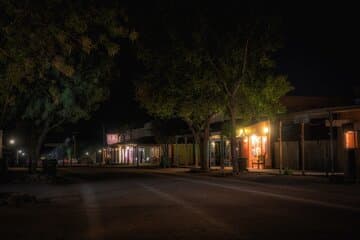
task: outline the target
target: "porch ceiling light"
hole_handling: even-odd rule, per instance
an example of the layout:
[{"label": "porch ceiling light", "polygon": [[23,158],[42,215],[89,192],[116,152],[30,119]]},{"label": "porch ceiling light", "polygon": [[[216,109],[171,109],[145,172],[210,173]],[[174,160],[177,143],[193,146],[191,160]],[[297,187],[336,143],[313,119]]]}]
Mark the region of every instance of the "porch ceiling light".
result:
[{"label": "porch ceiling light", "polygon": [[265,134],[268,134],[269,132],[269,128],[268,127],[264,127],[263,130]]}]

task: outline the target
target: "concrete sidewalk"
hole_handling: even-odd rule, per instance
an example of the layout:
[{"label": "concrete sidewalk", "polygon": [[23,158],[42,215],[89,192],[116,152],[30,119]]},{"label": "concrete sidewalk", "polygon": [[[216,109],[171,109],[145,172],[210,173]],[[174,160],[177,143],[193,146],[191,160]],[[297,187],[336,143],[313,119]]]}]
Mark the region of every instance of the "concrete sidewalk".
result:
[{"label": "concrete sidewalk", "polygon": [[[304,175],[301,170],[288,170],[287,169],[287,174],[284,175],[298,175],[315,176],[319,176],[338,175],[344,175],[344,173],[340,172],[331,173],[312,171],[306,171],[305,169]],[[247,171],[251,173],[259,173],[275,175],[283,175],[286,171],[284,170],[282,170],[282,174],[281,174],[279,169],[264,169],[248,168]],[[232,171],[232,167],[225,167],[224,170],[226,172],[230,172]],[[220,167],[211,167],[211,170],[216,170],[220,171]]]}]

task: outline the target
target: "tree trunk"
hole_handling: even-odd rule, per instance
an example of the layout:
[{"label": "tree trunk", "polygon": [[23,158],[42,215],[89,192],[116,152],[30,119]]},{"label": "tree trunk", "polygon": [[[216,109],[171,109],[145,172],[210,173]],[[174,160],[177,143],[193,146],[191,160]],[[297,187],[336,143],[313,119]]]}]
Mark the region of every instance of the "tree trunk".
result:
[{"label": "tree trunk", "polygon": [[6,173],[7,171],[8,166],[7,165],[7,160],[4,158],[3,153],[3,131],[4,130],[0,129],[0,173]]},{"label": "tree trunk", "polygon": [[[220,154],[220,166],[221,174],[224,175],[224,159],[226,143],[224,141],[224,138],[222,134],[221,139]],[[225,147],[224,144],[224,142],[225,143]]]},{"label": "tree trunk", "polygon": [[200,150],[200,138],[199,134],[195,133],[193,134],[195,145],[194,149],[195,163],[195,167],[199,167],[199,158],[197,152],[197,147],[198,145]]},{"label": "tree trunk", "polygon": [[36,144],[31,144],[31,149],[29,165],[29,172],[32,173],[36,172],[38,160],[40,159],[40,154],[41,148],[47,135],[49,131],[49,124],[47,121],[46,123],[43,129],[42,129],[41,133],[37,139]]},{"label": "tree trunk", "polygon": [[209,168],[209,142],[210,130],[210,126],[209,121],[207,121],[205,126],[203,138],[203,145],[204,157],[202,163],[202,167],[204,170],[208,170]]},{"label": "tree trunk", "polygon": [[167,144],[162,144],[162,148],[161,146],[163,154],[162,155],[160,166],[166,168],[164,167],[168,167],[168,159],[169,161],[168,154],[168,150],[169,152],[168,146],[170,146],[166,143]]},{"label": "tree trunk", "polygon": [[236,120],[235,107],[232,106],[229,112],[230,113],[231,123],[231,137],[230,141],[231,147],[230,145],[231,151],[231,159],[233,170],[233,174],[239,174],[239,167],[237,159],[237,152],[236,147],[237,149],[236,132]]}]

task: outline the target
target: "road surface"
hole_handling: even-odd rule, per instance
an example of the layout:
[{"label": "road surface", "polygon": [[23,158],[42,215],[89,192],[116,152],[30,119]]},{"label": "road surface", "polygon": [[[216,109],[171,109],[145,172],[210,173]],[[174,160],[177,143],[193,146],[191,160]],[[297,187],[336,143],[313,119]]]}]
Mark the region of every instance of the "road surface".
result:
[{"label": "road surface", "polygon": [[199,176],[195,174],[166,174],[153,170],[117,169],[73,169],[64,172],[75,181],[70,184],[0,184],[0,192],[17,192],[33,194],[40,199],[47,199],[51,202],[13,206],[0,206],[0,239],[155,239],[304,239],[360,239],[360,196],[359,185],[340,185],[325,183],[294,182],[285,178],[260,182],[249,179]]}]

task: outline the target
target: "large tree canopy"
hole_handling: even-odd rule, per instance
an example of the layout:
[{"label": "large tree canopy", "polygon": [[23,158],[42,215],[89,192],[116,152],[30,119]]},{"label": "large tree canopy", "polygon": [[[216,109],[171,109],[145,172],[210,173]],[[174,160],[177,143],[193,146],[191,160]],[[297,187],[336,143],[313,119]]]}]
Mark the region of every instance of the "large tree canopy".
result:
[{"label": "large tree canopy", "polygon": [[[196,116],[202,116],[219,110],[218,105],[220,99],[225,113],[230,117],[231,129],[231,148],[234,171],[238,172],[236,157],[236,119],[254,119],[264,117],[271,117],[283,111],[284,107],[279,103],[280,97],[284,95],[291,90],[291,86],[287,80],[286,76],[275,74],[275,68],[276,64],[272,57],[281,46],[280,22],[277,18],[258,11],[255,5],[242,4],[240,9],[235,7],[229,10],[211,5],[188,9],[175,4],[168,7],[172,14],[165,14],[161,21],[167,26],[162,28],[167,32],[176,30],[179,35],[162,36],[161,43],[166,39],[171,43],[175,40],[182,39],[172,45],[160,44],[165,49],[174,49],[173,53],[162,49],[159,55],[167,55],[166,59],[153,55],[147,59],[152,62],[163,62],[161,70],[163,75],[157,75],[158,81],[148,81],[147,89],[154,91],[150,98],[164,103],[158,104],[148,101],[144,102],[146,108],[158,116],[171,114],[176,115],[182,113],[179,106],[193,110]],[[171,79],[173,75],[178,76],[167,85],[166,91],[161,92],[163,84],[158,79]],[[197,81],[207,79],[207,83],[201,84],[202,88],[196,96]],[[187,13],[180,20],[174,9]],[[179,79],[192,79],[184,86]],[[186,67],[179,67],[179,62],[184,63]],[[212,108],[206,106],[212,106],[216,111],[207,111]],[[185,119],[192,114],[184,115]],[[154,47],[159,48],[159,43]],[[175,95],[176,101],[172,100]],[[174,109],[179,112],[174,113]],[[188,86],[191,90],[187,91]],[[187,113],[192,111],[183,111]]]},{"label": "large tree canopy", "polygon": [[106,81],[111,79],[111,71],[113,67],[113,59],[120,50],[121,40],[128,39],[135,40],[138,34],[127,27],[128,20],[124,10],[116,3],[104,3],[96,0],[84,1],[51,0],[46,2],[9,0],[0,2],[0,7],[4,13],[1,17],[0,25],[1,36],[0,41],[0,65],[2,84],[6,85],[8,90],[0,98],[3,111],[0,114],[5,115],[11,104],[18,103],[21,109],[19,113],[23,118],[29,120],[40,130],[38,134],[39,141],[36,145],[34,157],[38,157],[40,147],[48,131],[65,122],[74,122],[82,118],[88,118],[93,110],[104,100],[107,95]]},{"label": "large tree canopy", "polygon": [[140,58],[144,61],[147,71],[143,80],[137,83],[136,95],[141,105],[145,107],[151,115],[161,118],[179,118],[186,122],[193,135],[196,143],[201,143],[201,149],[200,159],[203,167],[207,169],[206,156],[207,141],[209,136],[209,125],[213,117],[218,113],[222,111],[223,99],[219,89],[215,82],[211,73],[205,63],[203,59],[194,60],[191,53],[185,45],[192,43],[187,43],[178,32],[173,31],[169,31],[168,41],[166,43],[165,49],[153,48],[146,48],[141,50]]}]

